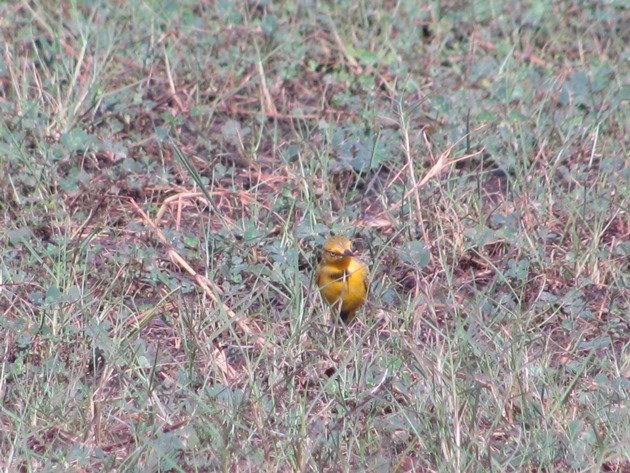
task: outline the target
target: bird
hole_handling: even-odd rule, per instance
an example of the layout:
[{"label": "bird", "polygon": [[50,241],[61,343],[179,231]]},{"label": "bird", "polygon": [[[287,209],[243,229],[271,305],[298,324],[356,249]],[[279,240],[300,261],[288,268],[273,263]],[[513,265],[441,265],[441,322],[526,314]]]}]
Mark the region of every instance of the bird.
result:
[{"label": "bird", "polygon": [[348,324],[355,318],[356,313],[366,300],[368,289],[368,279],[369,271],[366,264],[357,258],[352,246],[352,242],[346,236],[332,236],[325,241],[322,250],[322,258],[316,270],[316,283],[324,300],[333,308],[334,315],[339,317],[343,323]]}]

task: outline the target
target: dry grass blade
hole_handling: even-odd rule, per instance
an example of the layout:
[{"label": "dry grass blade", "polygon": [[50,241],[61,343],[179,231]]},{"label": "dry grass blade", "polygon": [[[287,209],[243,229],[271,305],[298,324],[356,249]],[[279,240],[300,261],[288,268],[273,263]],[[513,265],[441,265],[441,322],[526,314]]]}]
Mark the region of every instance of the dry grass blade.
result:
[{"label": "dry grass blade", "polygon": [[221,294],[220,289],[205,276],[196,272],[192,267],[170,244],[162,232],[153,221],[138,205],[133,199],[129,199],[130,203],[135,211],[148,226],[153,230],[155,235],[166,248],[169,256],[172,261],[192,276],[197,284],[208,297],[209,299],[222,308],[229,317],[234,320],[238,327],[245,333],[254,337],[257,345],[262,346],[266,344],[265,340],[254,332],[244,320],[237,317],[233,310],[226,306],[219,298],[216,294]]}]

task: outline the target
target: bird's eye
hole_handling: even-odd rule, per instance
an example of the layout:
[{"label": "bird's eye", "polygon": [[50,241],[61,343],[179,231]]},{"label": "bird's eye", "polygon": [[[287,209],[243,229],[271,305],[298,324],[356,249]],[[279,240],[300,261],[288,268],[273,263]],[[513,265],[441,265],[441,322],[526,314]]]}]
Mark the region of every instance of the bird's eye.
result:
[{"label": "bird's eye", "polygon": [[328,251],[328,255],[331,257],[335,257],[337,255],[332,251]]}]

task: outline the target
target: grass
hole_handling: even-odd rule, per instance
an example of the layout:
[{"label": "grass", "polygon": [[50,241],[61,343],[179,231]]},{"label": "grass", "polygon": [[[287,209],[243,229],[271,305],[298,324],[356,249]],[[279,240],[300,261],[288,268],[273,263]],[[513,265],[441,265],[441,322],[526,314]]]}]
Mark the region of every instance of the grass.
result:
[{"label": "grass", "polygon": [[[186,2],[175,5],[131,1],[117,4],[68,2],[61,9],[24,2],[0,6],[0,28],[5,41],[0,62],[0,400],[0,465],[4,471],[630,471],[630,368],[628,166],[627,8],[620,2],[400,2],[386,6],[373,2]],[[372,270],[370,302],[355,324],[347,328],[333,325],[311,281],[319,247],[330,231],[352,236]]]}]

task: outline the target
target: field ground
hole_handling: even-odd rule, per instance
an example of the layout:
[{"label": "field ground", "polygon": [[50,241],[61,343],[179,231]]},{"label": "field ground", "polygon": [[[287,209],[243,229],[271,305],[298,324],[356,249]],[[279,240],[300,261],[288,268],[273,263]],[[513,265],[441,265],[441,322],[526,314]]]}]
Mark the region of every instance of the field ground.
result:
[{"label": "field ground", "polygon": [[[629,10],[623,1],[331,2],[327,1],[76,2],[4,2],[0,4],[0,311],[0,467],[5,471],[373,471],[630,472],[629,152]],[[312,283],[319,248],[330,232],[350,235],[371,269],[370,301],[351,327],[335,326]]]}]

